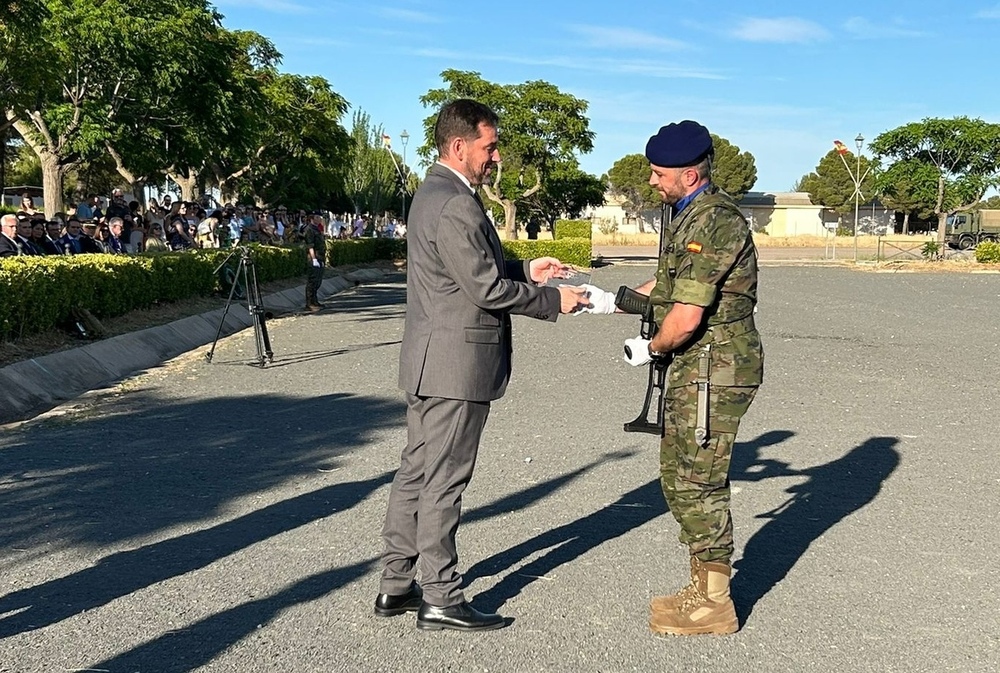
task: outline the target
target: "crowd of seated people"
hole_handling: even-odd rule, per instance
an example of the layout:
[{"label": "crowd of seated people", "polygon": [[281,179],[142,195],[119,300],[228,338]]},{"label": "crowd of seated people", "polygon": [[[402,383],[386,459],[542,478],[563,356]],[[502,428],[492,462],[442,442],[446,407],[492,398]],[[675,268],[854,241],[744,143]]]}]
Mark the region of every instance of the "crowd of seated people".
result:
[{"label": "crowd of seated people", "polygon": [[[115,189],[106,203],[99,195],[93,194],[48,219],[28,194],[23,195],[18,213],[3,216],[0,237],[0,256],[102,253],[121,254],[213,248],[227,248],[239,243],[279,245],[301,241],[309,215],[305,210],[290,211],[282,205],[272,209],[226,204],[220,208],[207,208],[197,202],[174,201],[168,193],[160,201],[151,198],[144,212],[137,201],[126,203],[122,190]],[[357,216],[329,216],[326,234],[331,238],[342,239],[368,237],[405,238],[405,224],[392,220],[376,224],[374,220]]]}]

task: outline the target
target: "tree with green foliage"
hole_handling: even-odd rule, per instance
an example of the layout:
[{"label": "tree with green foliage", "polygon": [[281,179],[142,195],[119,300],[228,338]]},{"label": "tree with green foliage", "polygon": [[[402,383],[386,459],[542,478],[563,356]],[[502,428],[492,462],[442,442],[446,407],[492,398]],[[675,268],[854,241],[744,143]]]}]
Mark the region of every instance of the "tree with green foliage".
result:
[{"label": "tree with green foliage", "polygon": [[935,194],[933,210],[938,220],[937,242],[942,248],[946,239],[948,215],[971,208],[980,201],[989,189],[1000,184],[1000,125],[962,116],[950,119],[928,118],[880,134],[871,144],[872,151],[879,157],[899,162],[923,163],[931,167],[935,174]]},{"label": "tree with green foliage", "polygon": [[986,209],[993,210],[1000,209],[1000,196],[995,195],[990,197],[984,201],[982,201],[977,205],[977,209]]},{"label": "tree with green foliage", "polygon": [[50,14],[40,25],[40,39],[32,41],[32,61],[11,76],[29,87],[23,98],[10,102],[4,114],[38,156],[42,166],[46,214],[50,216],[63,207],[62,185],[66,173],[96,149],[104,147],[104,141],[123,106],[140,88],[140,84],[159,68],[176,62],[176,51],[183,42],[195,55],[200,47],[199,38],[213,31],[221,17],[203,0],[119,0],[113,3],[90,0],[45,0]]},{"label": "tree with green foliage", "polygon": [[351,134],[352,145],[348,161],[347,192],[355,213],[377,213],[383,210],[396,182],[396,170],[390,148],[386,148],[383,143],[384,128],[380,125],[374,127],[368,114],[361,110],[355,110]]},{"label": "tree with green foliage", "polygon": [[602,180],[581,170],[576,160],[558,163],[550,169],[549,175],[541,189],[528,199],[526,208],[532,217],[551,226],[558,219],[563,218],[576,219],[588,208],[604,205],[606,186]]},{"label": "tree with green foliage", "polygon": [[937,172],[932,165],[925,162],[908,160],[896,162],[877,175],[875,188],[884,207],[903,213],[902,234],[909,234],[909,221],[912,215],[924,220],[933,214],[937,183]]},{"label": "tree with green foliage", "polygon": [[265,104],[260,111],[264,119],[258,139],[259,159],[251,169],[254,196],[266,204],[284,203],[290,206],[295,200],[303,207],[302,198],[315,203],[325,203],[328,199],[345,193],[347,172],[351,143],[349,134],[341,124],[347,109],[347,101],[332,89],[328,81],[322,77],[275,73],[264,85]]},{"label": "tree with green foliage", "polygon": [[801,178],[800,183],[801,190],[809,193],[812,203],[832,209],[838,214],[840,222],[855,209],[855,186],[854,177],[862,177],[860,186],[861,202],[872,199],[876,178],[874,171],[875,166],[872,160],[863,156],[859,158],[848,150],[842,155],[834,148],[821,159],[815,171]]},{"label": "tree with green foliage", "polygon": [[724,138],[711,133],[714,151],[714,159],[712,165],[712,182],[738,201],[748,192],[752,189],[756,182],[757,174],[754,156],[748,151],[741,152],[740,148]]},{"label": "tree with green foliage", "polygon": [[606,175],[610,195],[622,200],[622,207],[628,217],[636,219],[639,225],[639,231],[644,232],[643,212],[659,208],[663,202],[659,192],[650,185],[651,170],[649,160],[642,154],[636,153],[627,155],[616,161]]},{"label": "tree with green foliage", "polygon": [[508,238],[516,238],[517,227],[516,216],[518,204],[540,190],[551,172],[558,164],[575,158],[577,152],[590,152],[593,147],[593,135],[586,114],[589,103],[559,90],[554,84],[539,80],[509,85],[496,84],[483,79],[480,73],[450,69],[440,73],[447,88],[432,89],[420,99],[422,104],[435,110],[424,120],[425,142],[417,151],[426,161],[430,161],[435,153],[433,130],[437,112],[445,103],[460,98],[472,98],[490,107],[500,116],[500,150],[502,161],[495,170],[492,184],[483,185],[483,191],[489,200],[501,206]]}]

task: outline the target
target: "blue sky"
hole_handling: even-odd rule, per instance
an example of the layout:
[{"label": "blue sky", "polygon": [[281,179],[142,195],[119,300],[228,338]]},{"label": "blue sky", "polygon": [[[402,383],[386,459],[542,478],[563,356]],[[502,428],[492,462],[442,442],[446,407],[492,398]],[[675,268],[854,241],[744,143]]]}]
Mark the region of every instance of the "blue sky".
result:
[{"label": "blue sky", "polygon": [[589,102],[590,127],[596,134],[594,151],[579,158],[582,168],[599,176],[626,153],[642,152],[647,139],[664,123],[693,118],[755,156],[758,172],[757,191],[786,191],[816,164],[838,138],[853,150],[858,133],[870,140],[883,131],[927,117],[969,116],[1000,123],[1000,2],[993,0],[930,1],[874,0],[866,2],[809,3],[778,0],[761,4],[720,0],[702,5],[672,1],[504,0],[497,2],[451,2],[444,0],[374,0],[350,3],[309,0],[216,0],[227,28],[255,30],[272,39],[284,56],[283,71],[321,75],[356,108],[363,109],[394,138],[393,149],[401,150],[399,135],[405,128],[412,136],[406,158],[413,163],[423,120],[430,113],[418,102],[421,95],[442,85],[439,73],[450,68],[480,72],[485,79],[502,84],[541,79]]}]

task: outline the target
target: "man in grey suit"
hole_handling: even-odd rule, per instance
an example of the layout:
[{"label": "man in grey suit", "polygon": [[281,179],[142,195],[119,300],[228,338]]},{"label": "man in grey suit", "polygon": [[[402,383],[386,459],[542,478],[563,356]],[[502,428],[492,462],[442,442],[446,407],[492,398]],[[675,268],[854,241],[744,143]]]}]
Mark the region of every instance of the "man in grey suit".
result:
[{"label": "man in grey suit", "polygon": [[[475,610],[463,596],[455,541],[464,490],[471,479],[480,439],[492,402],[504,394],[511,371],[511,313],[554,322],[560,313],[574,312],[584,300],[581,288],[538,286],[553,277],[563,277],[568,268],[552,257],[522,262],[505,262],[499,239],[474,188],[486,182],[498,157],[497,115],[479,102],[461,99],[444,105],[435,124],[435,143],[440,157],[414,195],[408,220],[407,249],[407,312],[400,358],[399,384],[406,394],[408,440],[392,485],[383,535],[386,545],[380,589],[374,608],[377,615],[390,616],[417,610],[417,628],[471,631],[501,628],[504,618]],[[421,587],[414,582],[419,568]]]}]

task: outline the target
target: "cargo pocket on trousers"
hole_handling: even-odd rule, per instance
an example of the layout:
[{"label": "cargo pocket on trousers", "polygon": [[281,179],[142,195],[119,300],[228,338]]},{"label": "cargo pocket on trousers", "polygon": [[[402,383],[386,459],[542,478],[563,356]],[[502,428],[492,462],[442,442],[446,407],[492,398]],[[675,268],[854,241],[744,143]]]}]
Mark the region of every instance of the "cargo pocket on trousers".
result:
[{"label": "cargo pocket on trousers", "polygon": [[[689,449],[694,454],[688,458],[683,475],[690,482],[706,486],[723,487],[727,481],[736,434],[739,426],[740,418],[725,415],[709,416],[708,423],[709,440],[704,448],[694,443],[694,427],[688,429]],[[713,391],[710,404],[712,408],[718,408],[719,402],[717,394]]]}]

